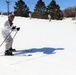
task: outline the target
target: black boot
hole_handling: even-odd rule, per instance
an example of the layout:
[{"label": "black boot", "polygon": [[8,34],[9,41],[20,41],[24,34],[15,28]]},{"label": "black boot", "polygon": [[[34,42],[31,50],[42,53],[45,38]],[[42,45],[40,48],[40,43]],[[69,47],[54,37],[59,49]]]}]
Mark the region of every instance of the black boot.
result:
[{"label": "black boot", "polygon": [[7,50],[5,51],[5,55],[13,56],[11,55],[13,55],[11,51]]},{"label": "black boot", "polygon": [[13,47],[9,48],[9,51],[16,52],[16,49],[12,49],[12,48]]}]

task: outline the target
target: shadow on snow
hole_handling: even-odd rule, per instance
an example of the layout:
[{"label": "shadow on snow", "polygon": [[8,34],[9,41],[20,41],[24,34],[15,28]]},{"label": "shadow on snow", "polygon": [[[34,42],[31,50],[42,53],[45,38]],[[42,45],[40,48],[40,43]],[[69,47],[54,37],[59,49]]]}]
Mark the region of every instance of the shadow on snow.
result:
[{"label": "shadow on snow", "polygon": [[64,48],[53,48],[45,47],[43,48],[35,48],[29,49],[25,50],[27,49],[23,50],[18,50],[16,54],[15,55],[21,54],[34,53],[39,52],[43,52],[45,54],[53,54],[57,53],[53,51],[60,50],[64,50]]}]

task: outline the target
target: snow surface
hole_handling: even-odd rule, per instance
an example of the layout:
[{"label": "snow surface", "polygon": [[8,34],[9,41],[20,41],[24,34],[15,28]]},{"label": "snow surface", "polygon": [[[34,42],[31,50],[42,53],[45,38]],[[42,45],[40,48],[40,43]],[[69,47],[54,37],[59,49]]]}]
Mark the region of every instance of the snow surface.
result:
[{"label": "snow surface", "polygon": [[[50,23],[49,20],[36,19],[32,19],[21,17],[15,17],[14,22],[13,22],[16,26],[21,28],[20,30],[14,39],[13,48],[16,48],[18,52],[13,54],[17,54],[14,56],[0,56],[0,71],[0,75],[76,75],[76,27],[75,20],[71,20],[71,18],[62,20],[52,20]],[[1,17],[0,15],[0,30],[1,32],[1,28],[4,22],[5,21],[7,20],[7,16],[6,16]],[[4,52],[4,43],[0,48],[0,55]],[[0,44],[2,43],[3,39],[0,33]],[[22,56],[22,54],[28,55],[29,54],[33,55],[31,56]],[[13,31],[12,36],[16,33],[14,32]]]}]

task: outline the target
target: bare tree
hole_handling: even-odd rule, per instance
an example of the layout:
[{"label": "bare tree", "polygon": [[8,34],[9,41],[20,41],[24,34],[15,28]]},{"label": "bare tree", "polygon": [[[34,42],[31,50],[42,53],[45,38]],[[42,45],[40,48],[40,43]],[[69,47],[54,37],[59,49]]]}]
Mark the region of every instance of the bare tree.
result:
[{"label": "bare tree", "polygon": [[75,17],[76,15],[76,7],[69,7],[64,10],[63,11],[64,16],[67,17]]}]

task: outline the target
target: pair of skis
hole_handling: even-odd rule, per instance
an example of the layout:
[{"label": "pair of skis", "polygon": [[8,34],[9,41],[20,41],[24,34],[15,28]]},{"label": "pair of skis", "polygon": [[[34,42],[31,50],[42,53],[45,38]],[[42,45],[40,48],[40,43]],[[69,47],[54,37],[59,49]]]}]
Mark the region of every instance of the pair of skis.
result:
[{"label": "pair of skis", "polygon": [[0,52],[0,56],[32,56],[31,52],[32,54],[32,51],[28,50],[20,51],[22,50],[18,50],[15,52],[13,52],[13,55],[4,55],[4,52]]}]

